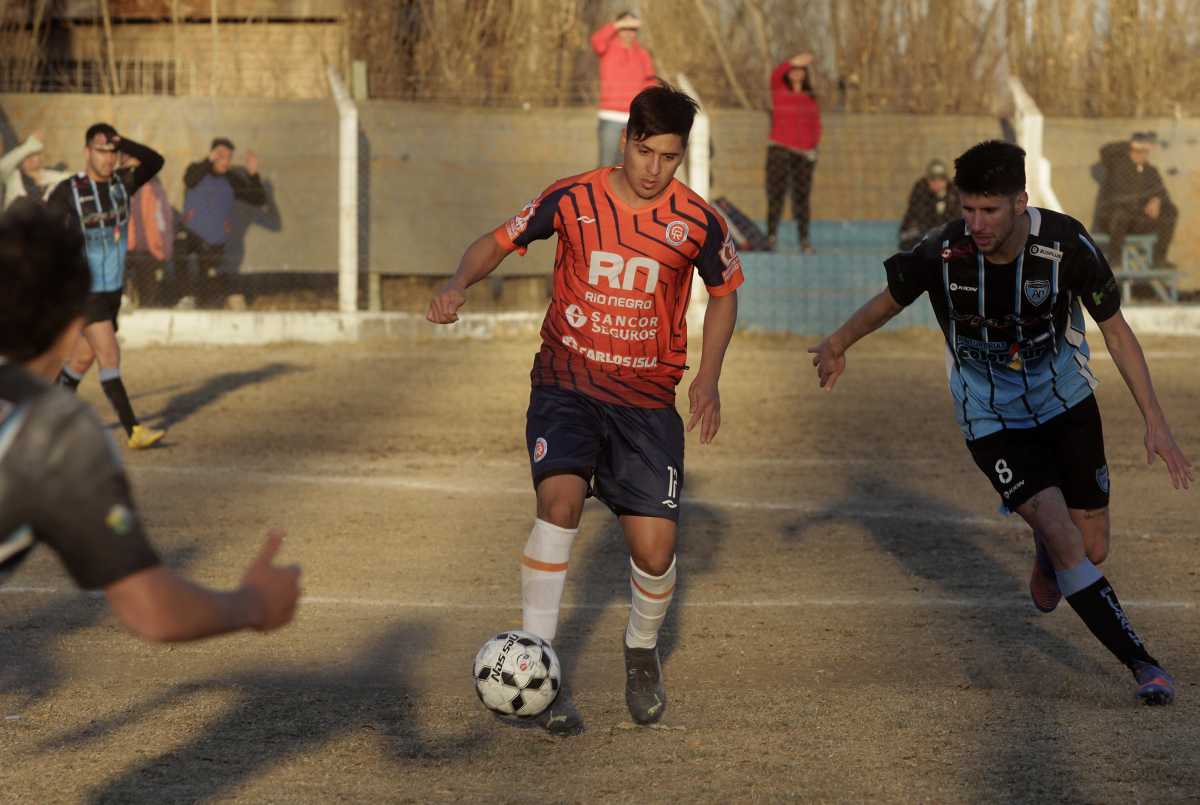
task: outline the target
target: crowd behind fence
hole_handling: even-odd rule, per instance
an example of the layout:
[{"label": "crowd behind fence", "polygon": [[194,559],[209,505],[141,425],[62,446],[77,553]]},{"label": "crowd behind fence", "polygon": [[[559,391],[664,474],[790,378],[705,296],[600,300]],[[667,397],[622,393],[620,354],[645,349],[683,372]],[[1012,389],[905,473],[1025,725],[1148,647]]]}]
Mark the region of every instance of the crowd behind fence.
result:
[{"label": "crowd behind fence", "polygon": [[[82,166],[83,131],[101,119],[165,154],[167,166],[136,200],[128,295],[132,304],[172,308],[337,309],[340,250],[353,244],[358,271],[354,307],[420,311],[436,278],[452,273],[466,244],[507,218],[554,180],[596,167],[596,112],[586,106],[556,110],[487,109],[392,101],[357,101],[354,217],[347,222],[338,171],[343,156],[338,110],[332,101],[233,101],[28,95],[4,97],[1,121],[9,171],[4,188],[24,187],[31,135],[36,132],[41,171],[76,171]],[[690,146],[708,157],[709,196],[751,223],[741,235],[747,258],[746,322],[772,329],[812,329],[837,309],[881,286],[880,260],[899,247],[914,195],[932,196],[935,213],[954,212],[953,200],[938,201],[931,165],[952,176],[954,156],[979,140],[1007,135],[996,117],[825,113],[811,179],[811,218],[805,239],[794,216],[792,195],[784,194],[771,251],[753,239],[754,229],[767,233],[771,191],[768,146],[771,122],[763,111],[710,108],[710,139]],[[1200,120],[1050,118],[1044,121],[1043,147],[1057,201],[1096,233],[1118,270],[1150,272],[1128,281],[1129,298],[1171,299],[1200,285],[1200,239],[1188,225],[1200,203]],[[472,299],[478,309],[544,305],[554,246],[539,243],[526,257],[505,262],[498,281]],[[186,181],[186,173],[210,159],[216,137],[233,143],[231,176],[249,177],[249,151],[255,154],[258,193],[241,193],[215,213]],[[220,224],[219,250],[197,246],[198,218]]]}]

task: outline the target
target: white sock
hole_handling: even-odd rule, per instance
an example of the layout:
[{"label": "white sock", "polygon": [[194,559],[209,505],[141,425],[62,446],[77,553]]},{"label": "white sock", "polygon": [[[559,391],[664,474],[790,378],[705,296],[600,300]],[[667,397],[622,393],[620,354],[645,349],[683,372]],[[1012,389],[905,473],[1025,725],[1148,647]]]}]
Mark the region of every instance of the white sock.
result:
[{"label": "white sock", "polygon": [[560,604],[567,572],[570,549],[579,528],[566,529],[537,518],[525,547],[521,562],[523,629],[551,642],[556,632]]},{"label": "white sock", "polygon": [[674,556],[670,566],[663,575],[657,577],[647,574],[636,566],[631,559],[631,581],[632,603],[624,644],[632,648],[654,648],[657,643],[657,637],[673,596],[676,582],[676,561]]}]

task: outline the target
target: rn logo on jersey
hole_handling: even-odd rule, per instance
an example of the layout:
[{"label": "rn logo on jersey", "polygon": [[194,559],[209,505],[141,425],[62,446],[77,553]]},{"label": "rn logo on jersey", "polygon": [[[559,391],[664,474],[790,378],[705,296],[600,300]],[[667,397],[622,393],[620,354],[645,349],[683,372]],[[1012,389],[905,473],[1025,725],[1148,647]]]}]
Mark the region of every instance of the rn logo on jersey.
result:
[{"label": "rn logo on jersey", "polygon": [[1096,480],[1099,487],[1104,494],[1109,494],[1110,484],[1109,470],[1107,464],[1096,470]]},{"label": "rn logo on jersey", "polygon": [[[1024,284],[1024,294],[1028,301],[1034,306],[1039,306],[1044,303],[1050,294],[1050,283],[1046,280],[1027,280]],[[1032,248],[1037,248],[1036,245]]]},{"label": "rn logo on jersey", "polygon": [[1042,257],[1051,261],[1061,261],[1063,257],[1062,251],[1046,246],[1039,244],[1032,244],[1029,251],[1030,255],[1036,257]]},{"label": "rn logo on jersey", "polygon": [[644,272],[644,281],[641,288],[647,293],[654,293],[658,283],[660,265],[656,260],[643,256],[636,256],[626,261],[621,255],[600,250],[592,250],[590,257],[588,282],[594,286],[599,286],[601,279],[605,279],[611,289],[634,290],[639,271]]},{"label": "rn logo on jersey", "polygon": [[681,220],[675,220],[666,225],[666,240],[673,245],[680,245],[686,240],[689,233],[689,228],[687,223]]},{"label": "rn logo on jersey", "polygon": [[547,440],[543,437],[538,437],[535,442],[533,453],[533,462],[538,463],[545,458],[548,452],[548,445]]},{"label": "rn logo on jersey", "polygon": [[579,306],[572,304],[565,309],[565,316],[569,324],[573,327],[577,329],[584,326],[587,321],[587,317],[583,312]]}]

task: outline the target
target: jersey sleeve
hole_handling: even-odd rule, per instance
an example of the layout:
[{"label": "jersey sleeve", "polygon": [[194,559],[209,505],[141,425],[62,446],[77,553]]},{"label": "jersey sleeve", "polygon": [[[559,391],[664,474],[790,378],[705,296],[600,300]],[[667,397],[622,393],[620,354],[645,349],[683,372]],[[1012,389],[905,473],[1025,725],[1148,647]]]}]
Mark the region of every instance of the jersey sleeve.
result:
[{"label": "jersey sleeve", "polygon": [[41,463],[41,470],[33,478],[30,523],[37,539],[54,550],[76,583],[83,589],[101,589],[135,573],[161,564],[158,556],[149,543],[131,496],[128,480],[115,448],[93,414],[81,404],[62,414],[32,417],[25,427],[23,438],[31,463]]},{"label": "jersey sleeve", "polygon": [[558,214],[558,203],[570,187],[557,183],[548,188],[522,208],[516,215],[494,230],[494,238],[507,252],[516,251],[524,256],[529,245],[535,241],[547,239],[556,233]]},{"label": "jersey sleeve", "polygon": [[711,296],[725,296],[735,291],[745,281],[742,265],[731,234],[723,218],[712,211],[705,209],[707,219],[704,242],[694,263]]},{"label": "jersey sleeve", "polygon": [[936,278],[939,265],[939,256],[933,252],[935,245],[927,235],[910,250],[898,253],[884,261],[888,290],[897,303],[905,307],[911,305],[924,293],[930,290],[931,284]]},{"label": "jersey sleeve", "polygon": [[1096,245],[1081,223],[1072,220],[1075,243],[1070,253],[1073,258],[1068,271],[1063,271],[1068,289],[1079,296],[1094,321],[1100,323],[1110,318],[1118,312],[1121,302],[1121,293],[1111,268],[1104,255]]}]

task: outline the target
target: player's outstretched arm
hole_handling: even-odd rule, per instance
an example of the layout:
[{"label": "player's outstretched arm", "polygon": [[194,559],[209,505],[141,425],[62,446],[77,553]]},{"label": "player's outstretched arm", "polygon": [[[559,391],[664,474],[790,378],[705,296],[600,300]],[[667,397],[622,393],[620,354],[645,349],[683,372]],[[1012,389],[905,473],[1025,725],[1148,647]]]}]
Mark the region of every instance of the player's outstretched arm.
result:
[{"label": "player's outstretched arm", "polygon": [[1187,489],[1194,478],[1192,465],[1175,441],[1154,389],[1146,358],[1138,340],[1119,310],[1113,315],[1098,324],[1109,352],[1143,415],[1146,425],[1145,443],[1147,454],[1147,464],[1153,464],[1156,455],[1161,457],[1166,464],[1174,487]]},{"label": "player's outstretched arm", "polygon": [[157,566],[137,572],[106,587],[105,592],[112,608],[123,624],[136,634],[148,640],[166,642],[189,641],[249,628],[267,632],[291,622],[300,594],[300,569],[297,565],[279,566],[272,563],[282,544],[283,532],[272,531],[259,554],[246,571],[239,588],[230,592],[214,591],[191,582],[166,567]]},{"label": "player's outstretched arm", "polygon": [[727,294],[710,297],[704,317],[703,342],[700,367],[695,378],[689,386],[689,406],[690,413],[687,431],[691,432],[698,422],[701,426],[700,438],[702,444],[708,444],[714,439],[720,426],[720,401],[718,385],[725,354],[735,329],[737,314],[737,292],[733,291]]},{"label": "player's outstretched arm", "polygon": [[491,231],[481,236],[467,248],[454,275],[448,280],[430,302],[426,317],[428,321],[437,324],[448,324],[458,320],[457,310],[466,303],[466,289],[488,276],[503,260],[508,254]]},{"label": "player's outstretched arm", "polygon": [[837,379],[846,367],[845,352],[857,341],[878,329],[904,309],[895,299],[890,290],[885,289],[861,307],[836,331],[807,351],[814,354],[813,365],[817,368],[820,387],[831,391]]}]

